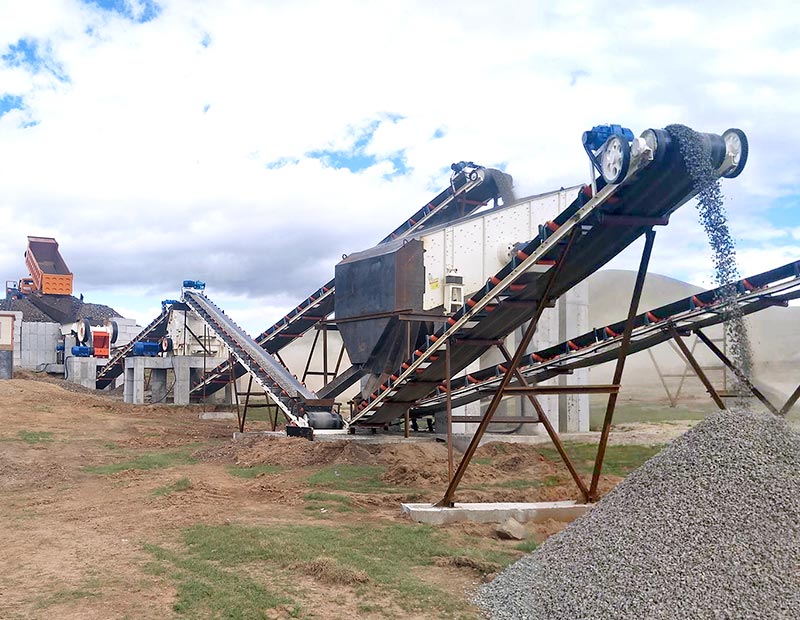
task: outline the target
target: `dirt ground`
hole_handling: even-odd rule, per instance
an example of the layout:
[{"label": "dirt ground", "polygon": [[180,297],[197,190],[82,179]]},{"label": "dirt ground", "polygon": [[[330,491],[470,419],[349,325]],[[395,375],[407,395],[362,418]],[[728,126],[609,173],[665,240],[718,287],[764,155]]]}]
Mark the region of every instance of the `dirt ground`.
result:
[{"label": "dirt ground", "polygon": [[[395,600],[392,589],[347,583],[322,585],[319,570],[282,568],[280,574],[290,581],[295,606],[275,605],[250,616],[186,606],[191,590],[177,559],[173,573],[153,568],[154,546],[179,553],[182,537],[194,527],[235,525],[245,528],[316,526],[343,528],[412,526],[400,513],[400,501],[432,501],[441,497],[447,479],[446,446],[435,442],[371,444],[344,441],[316,442],[285,438],[250,438],[236,442],[230,438],[235,424],[229,420],[198,420],[198,407],[134,407],[107,396],[34,379],[0,381],[0,560],[0,619],[227,618],[479,617],[468,602],[468,592],[493,571],[474,559],[450,556],[414,567],[414,577],[460,602],[427,614]],[[530,444],[489,444],[481,447],[457,497],[462,501],[535,501],[575,497],[575,490],[560,464],[548,458]],[[492,525],[459,524],[436,529],[444,544],[474,548],[483,558],[504,553],[505,563],[523,554],[518,541],[499,541]],[[554,522],[526,525],[530,541],[541,541],[564,526]],[[251,563],[248,579],[260,580],[259,567]],[[621,479],[611,475],[602,482],[604,491]]]}]

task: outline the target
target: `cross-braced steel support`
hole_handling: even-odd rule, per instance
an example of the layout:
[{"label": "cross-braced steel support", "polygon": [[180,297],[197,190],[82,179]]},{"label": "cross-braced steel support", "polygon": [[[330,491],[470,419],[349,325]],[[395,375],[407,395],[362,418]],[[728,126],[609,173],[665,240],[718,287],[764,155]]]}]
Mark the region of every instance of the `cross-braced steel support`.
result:
[{"label": "cross-braced steel support", "polygon": [[[565,262],[567,256],[575,240],[580,233],[580,229],[576,228],[570,235],[566,245],[556,265],[552,268],[552,272],[537,307],[536,311],[529,324],[504,376],[500,386],[493,396],[490,404],[455,472],[450,478],[448,486],[443,497],[436,505],[446,507],[452,506],[455,492],[481,441],[499,406],[505,391],[509,386],[519,364],[534,335],[540,318],[550,299],[552,288]],[[448,399],[450,394],[448,390]]]},{"label": "cross-braced steel support", "polygon": [[687,346],[680,334],[671,322],[667,327],[674,341],[677,345],[681,353],[705,387],[708,393],[719,409],[725,409],[725,405],[716,389],[713,386],[711,382],[692,352]]},{"label": "cross-braced steel support", "polygon": [[768,410],[774,414],[778,414],[778,410],[757,387],[755,387],[743,371],[736,366],[700,329],[693,330],[698,338],[733,372],[739,381],[740,385],[744,386],[761,402],[766,406]]}]

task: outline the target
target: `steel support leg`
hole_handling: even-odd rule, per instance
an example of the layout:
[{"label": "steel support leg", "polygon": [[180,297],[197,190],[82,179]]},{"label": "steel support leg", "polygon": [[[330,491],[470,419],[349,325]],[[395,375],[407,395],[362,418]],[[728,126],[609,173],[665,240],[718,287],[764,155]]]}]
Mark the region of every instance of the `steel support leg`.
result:
[{"label": "steel support leg", "polygon": [[[546,414],[538,400],[534,394],[526,394],[537,413],[539,420],[543,425],[562,459],[580,492],[584,501],[588,501],[589,497],[589,492],[583,480],[572,463],[567,454],[557,432],[550,422]],[[515,368],[514,372],[520,384],[524,387],[528,387],[528,382],[519,368]],[[511,362],[512,359],[505,345],[498,345],[507,362]]]},{"label": "steel support leg", "polygon": [[778,415],[784,416],[788,413],[795,404],[800,397],[800,384],[792,394],[780,410]]},{"label": "steel support leg", "polygon": [[741,384],[745,385],[756,398],[760,401],[774,414],[778,414],[778,410],[771,403],[761,391],[757,389],[745,375],[699,328],[694,332],[700,340],[735,374]]},{"label": "steel support leg", "polygon": [[448,461],[448,482],[450,483],[453,479],[453,453],[452,412],[452,407],[451,368],[451,350],[450,343],[447,342],[445,354],[445,364],[446,380],[445,384],[446,396],[447,439]]},{"label": "steel support leg", "polygon": [[683,355],[705,387],[707,391],[719,409],[725,409],[725,405],[714,387],[692,353],[686,345],[682,338],[675,328],[673,324],[669,324],[669,330],[673,338]]},{"label": "steel support leg", "polygon": [[502,399],[506,389],[515,375],[514,371],[518,366],[535,333],[538,322],[549,301],[553,285],[565,262],[567,256],[580,231],[577,227],[570,235],[558,263],[554,266],[546,287],[537,306],[536,310],[510,363],[508,371],[504,375],[500,385],[494,394],[487,410],[449,483],[443,498],[435,505],[441,507],[451,507],[453,503],[453,496],[483,437]]},{"label": "steel support leg", "polygon": [[[252,389],[253,377],[250,373],[248,386],[247,393],[245,397],[244,409],[241,417],[239,421],[240,425],[239,432],[244,432],[245,425],[251,391]],[[235,389],[235,383],[234,386]]]},{"label": "steel support leg", "polygon": [[[645,234],[645,243],[627,317],[613,378],[612,384],[619,385],[621,381],[626,359],[628,354],[634,321],[638,308],[656,233],[654,229],[650,227]],[[609,396],[602,429],[589,492],[589,499],[593,501],[597,500],[597,491],[598,487],[615,408],[619,392],[612,392]]]}]

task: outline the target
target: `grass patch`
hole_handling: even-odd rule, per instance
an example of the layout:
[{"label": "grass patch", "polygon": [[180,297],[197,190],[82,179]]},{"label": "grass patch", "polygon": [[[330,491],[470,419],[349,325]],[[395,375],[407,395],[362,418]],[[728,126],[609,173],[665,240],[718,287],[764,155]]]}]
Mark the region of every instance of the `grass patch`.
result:
[{"label": "grass patch", "polygon": [[173,493],[185,491],[191,488],[192,484],[188,477],[183,477],[172,484],[159,487],[153,490],[152,494],[156,497],[166,496]]},{"label": "grass patch", "polygon": [[256,478],[261,475],[273,474],[280,472],[282,468],[278,465],[262,464],[247,467],[237,466],[227,466],[228,473],[236,477],[248,479]]},{"label": "grass patch", "polygon": [[122,448],[117,443],[109,441],[110,442],[105,442],[101,445],[107,449],[112,450],[119,450]]},{"label": "grass patch", "polygon": [[44,431],[39,432],[33,431],[25,431],[23,430],[18,432],[18,438],[24,442],[30,444],[44,443],[53,441],[53,433]]},{"label": "grass patch", "polygon": [[304,500],[309,502],[305,507],[306,510],[315,512],[324,513],[331,511],[342,513],[352,512],[355,510],[349,497],[337,494],[325,492],[311,492],[304,495]]},{"label": "grass patch", "polygon": [[403,493],[409,490],[386,484],[380,478],[386,469],[381,466],[342,464],[325,467],[308,477],[307,481],[310,486],[356,493]]},{"label": "grass patch", "polygon": [[[660,452],[663,446],[625,445],[609,445],[606,450],[603,466],[603,474],[623,477]],[[585,476],[592,473],[597,452],[597,445],[593,444],[569,442],[565,444],[565,450],[579,472]],[[549,446],[537,446],[536,451],[552,462],[561,463],[561,459],[556,449]],[[555,484],[558,484],[557,478]]]},{"label": "grass patch", "polygon": [[[177,553],[155,545],[145,545],[143,549],[157,560],[147,565],[149,574],[167,574],[175,583],[177,600],[173,605],[173,611],[190,618],[205,617],[236,620],[265,620],[269,617],[265,610],[294,602],[283,596],[272,592],[264,586],[237,570],[226,570],[216,566],[215,562],[196,557],[190,553]],[[241,544],[246,545],[247,541],[242,539]]]},{"label": "grass patch", "polygon": [[[277,583],[283,583],[299,570],[311,575],[325,583],[347,583],[359,590],[366,576],[377,596],[388,596],[404,610],[423,610],[431,617],[451,617],[468,612],[469,606],[462,598],[442,590],[419,578],[418,568],[441,563],[497,568],[506,565],[518,557],[511,553],[457,547],[447,540],[446,533],[429,526],[412,524],[393,524],[382,526],[357,524],[347,528],[329,527],[322,525],[279,525],[267,527],[233,525],[196,525],[183,531],[183,545],[181,551],[172,551],[150,545],[144,548],[160,562],[169,566],[167,573],[179,591],[175,610],[197,618],[205,613],[211,617],[252,619],[263,618],[264,609],[278,605],[277,597],[251,578],[243,566],[256,566],[265,574],[274,575]],[[226,603],[237,607],[227,609]],[[448,557],[460,559],[448,561]]]},{"label": "grass patch", "polygon": [[482,465],[491,465],[493,460],[489,457],[482,457],[480,458],[474,458],[473,461],[474,463]]},{"label": "grass patch", "polygon": [[[659,423],[681,420],[700,420],[717,409],[709,398],[708,402],[684,403],[678,403],[675,407],[671,407],[667,404],[659,402],[617,402],[613,420],[614,424],[623,424],[636,422]],[[601,431],[607,403],[607,397],[592,397],[590,409],[590,428],[594,431]],[[669,386],[676,389],[677,384]]]},{"label": "grass patch", "polygon": [[538,543],[532,540],[526,540],[516,545],[514,549],[528,553],[534,551],[538,547]]},{"label": "grass patch", "polygon": [[134,459],[120,462],[96,466],[87,466],[82,469],[89,473],[104,475],[117,473],[128,470],[147,470],[168,468],[172,466],[194,464],[198,461],[192,457],[189,450],[180,450],[182,451],[144,454],[136,457]]}]

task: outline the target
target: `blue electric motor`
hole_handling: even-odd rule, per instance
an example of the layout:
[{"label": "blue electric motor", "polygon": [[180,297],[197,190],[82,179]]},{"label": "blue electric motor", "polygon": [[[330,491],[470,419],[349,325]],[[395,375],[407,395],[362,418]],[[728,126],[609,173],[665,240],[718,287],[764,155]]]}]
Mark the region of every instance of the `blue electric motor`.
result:
[{"label": "blue electric motor", "polygon": [[156,342],[142,342],[135,342],[132,351],[132,355],[137,357],[146,356],[152,357],[157,356],[160,351],[160,345]]},{"label": "blue electric motor", "polygon": [[72,356],[77,357],[91,357],[93,353],[93,349],[92,347],[80,345],[81,346],[72,346],[71,351]]},{"label": "blue electric motor", "polygon": [[629,143],[634,139],[634,135],[631,129],[615,124],[607,124],[595,126],[590,130],[583,133],[583,145],[594,151],[600,149],[611,136],[619,136]]},{"label": "blue electric motor", "polygon": [[183,280],[183,288],[199,290],[204,290],[206,286],[204,282],[197,280]]}]

